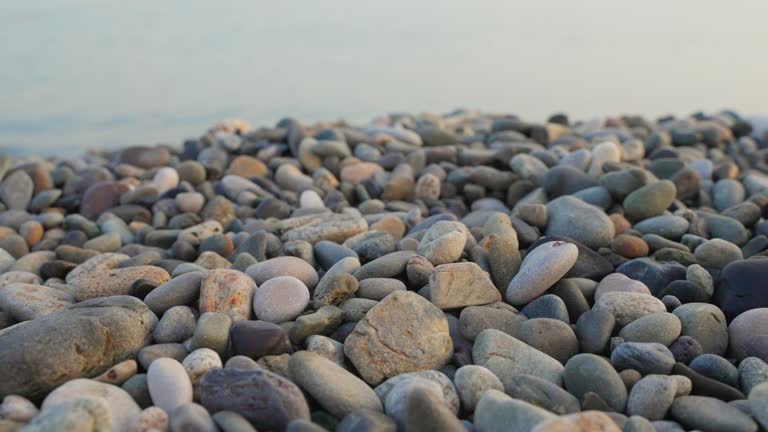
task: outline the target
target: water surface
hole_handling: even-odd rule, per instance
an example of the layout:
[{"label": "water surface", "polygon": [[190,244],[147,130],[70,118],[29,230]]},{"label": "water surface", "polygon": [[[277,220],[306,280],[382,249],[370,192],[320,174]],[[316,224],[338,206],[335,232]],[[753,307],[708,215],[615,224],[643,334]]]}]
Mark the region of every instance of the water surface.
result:
[{"label": "water surface", "polygon": [[199,134],[217,120],[238,117],[257,125],[272,124],[287,114],[306,122],[343,117],[359,123],[388,111],[449,111],[457,107],[517,113],[527,119],[542,120],[555,111],[565,111],[577,118],[605,114],[637,113],[650,116],[732,108],[744,113],[765,112],[768,88],[765,84],[768,1],[651,1],[637,2],[552,0],[455,2],[451,1],[283,1],[239,0],[212,2],[169,0],[4,0],[0,2],[0,151],[46,154],[81,151],[86,148],[165,142],[175,144]]}]

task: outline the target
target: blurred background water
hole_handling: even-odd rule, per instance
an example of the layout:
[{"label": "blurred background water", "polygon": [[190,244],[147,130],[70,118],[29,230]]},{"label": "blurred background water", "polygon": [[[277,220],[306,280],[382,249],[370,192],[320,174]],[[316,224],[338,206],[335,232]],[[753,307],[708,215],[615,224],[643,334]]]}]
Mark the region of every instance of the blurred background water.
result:
[{"label": "blurred background water", "polygon": [[765,43],[768,39],[768,1],[689,0],[629,2],[601,0],[478,1],[466,2],[440,0],[378,2],[329,0],[311,2],[246,0],[203,1],[157,0],[1,0],[0,5],[0,152],[50,154],[135,144],[176,143],[199,134],[216,121],[241,117],[255,126],[271,124],[288,115],[307,122],[344,118],[359,123],[389,111],[450,111],[457,107],[515,113],[530,121],[542,121],[555,111],[565,111],[575,119],[607,114],[684,115],[696,110],[733,109],[743,114],[765,112],[767,96]]}]

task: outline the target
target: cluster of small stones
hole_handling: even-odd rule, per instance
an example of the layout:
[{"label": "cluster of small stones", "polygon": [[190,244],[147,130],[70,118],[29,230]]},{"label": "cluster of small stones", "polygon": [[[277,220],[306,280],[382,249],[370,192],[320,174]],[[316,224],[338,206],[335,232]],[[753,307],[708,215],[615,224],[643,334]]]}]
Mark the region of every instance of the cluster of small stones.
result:
[{"label": "cluster of small stones", "polygon": [[513,116],[458,112],[446,115],[388,115],[360,128],[340,122],[305,126],[292,119],[252,131],[242,122],[223,123],[181,147],[134,147],[76,157],[0,159],[0,431],[402,431],[552,432],[561,431],[674,431],[754,432],[768,427],[768,147],[735,112],[650,121],[634,116],[571,124],[564,114],[531,124]]}]

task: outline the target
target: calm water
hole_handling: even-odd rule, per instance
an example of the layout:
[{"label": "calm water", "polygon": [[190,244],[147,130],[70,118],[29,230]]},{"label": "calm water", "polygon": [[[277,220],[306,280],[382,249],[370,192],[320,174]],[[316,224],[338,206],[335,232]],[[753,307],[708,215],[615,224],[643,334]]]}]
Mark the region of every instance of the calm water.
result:
[{"label": "calm water", "polygon": [[678,0],[637,2],[552,0],[459,2],[447,1],[265,1],[63,0],[53,1],[1,0],[0,5],[0,151],[46,154],[131,144],[175,143],[200,133],[217,120],[239,116],[255,125],[271,124],[287,114],[308,121],[343,117],[360,123],[387,111],[448,111],[458,107],[517,113],[530,120],[542,120],[555,111],[566,111],[575,117],[627,113],[651,115],[732,108],[744,113],[765,112],[768,100],[766,44],[768,3],[763,0],[727,2]]}]

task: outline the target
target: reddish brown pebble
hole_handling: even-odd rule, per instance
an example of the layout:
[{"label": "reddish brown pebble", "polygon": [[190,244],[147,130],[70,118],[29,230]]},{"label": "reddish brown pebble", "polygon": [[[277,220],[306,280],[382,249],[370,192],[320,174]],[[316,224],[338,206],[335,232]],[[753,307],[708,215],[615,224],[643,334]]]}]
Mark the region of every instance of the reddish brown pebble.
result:
[{"label": "reddish brown pebble", "polygon": [[42,240],[44,233],[44,229],[42,225],[38,222],[34,220],[30,220],[22,224],[20,228],[20,233],[30,247],[34,246]]},{"label": "reddish brown pebble", "polygon": [[628,258],[635,258],[647,256],[649,252],[649,245],[642,239],[631,235],[621,234],[614,238],[611,245],[612,250],[621,255]]},{"label": "reddish brown pebble", "polygon": [[623,215],[617,214],[611,214],[609,217],[614,225],[616,235],[621,234],[632,227],[630,223]]}]

